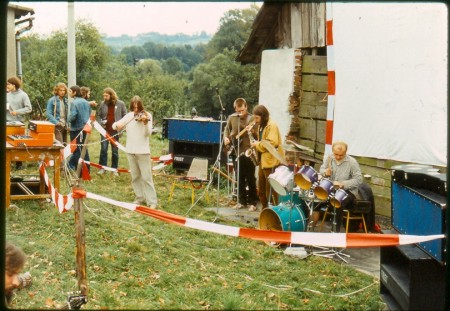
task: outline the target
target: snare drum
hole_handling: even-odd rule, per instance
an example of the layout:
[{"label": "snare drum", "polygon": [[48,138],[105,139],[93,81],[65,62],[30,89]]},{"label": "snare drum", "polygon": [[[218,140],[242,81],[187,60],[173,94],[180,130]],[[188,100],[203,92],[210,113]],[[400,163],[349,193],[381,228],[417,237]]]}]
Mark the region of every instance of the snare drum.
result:
[{"label": "snare drum", "polygon": [[268,180],[274,191],[283,196],[287,195],[293,188],[293,172],[290,171],[288,167],[284,166],[278,166],[273,173],[268,176]]},{"label": "snare drum", "polygon": [[338,189],[330,200],[330,204],[334,207],[339,208],[341,207],[342,203],[347,197],[348,196],[347,192],[342,189]]},{"label": "snare drum", "polygon": [[307,166],[303,165],[295,175],[294,178],[295,183],[302,189],[307,190],[309,190],[315,182],[317,182],[318,177],[318,173],[311,166]]},{"label": "snare drum", "polygon": [[333,183],[332,181],[326,178],[322,178],[319,183],[315,188],[314,191],[314,195],[315,193],[316,197],[322,200],[326,200],[333,189],[334,188]]}]

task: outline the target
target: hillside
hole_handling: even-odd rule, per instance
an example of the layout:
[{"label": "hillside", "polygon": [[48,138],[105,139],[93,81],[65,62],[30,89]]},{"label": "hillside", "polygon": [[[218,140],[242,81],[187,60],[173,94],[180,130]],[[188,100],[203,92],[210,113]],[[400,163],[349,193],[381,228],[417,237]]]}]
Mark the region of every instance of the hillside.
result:
[{"label": "hillside", "polygon": [[113,48],[113,50],[119,51],[128,46],[142,46],[144,43],[149,42],[159,43],[167,45],[185,45],[185,44],[193,46],[202,43],[206,43],[210,40],[212,36],[203,31],[200,34],[188,35],[180,33],[173,35],[161,34],[156,32],[152,32],[140,34],[136,36],[123,35],[116,37],[103,37],[102,39],[105,44]]}]

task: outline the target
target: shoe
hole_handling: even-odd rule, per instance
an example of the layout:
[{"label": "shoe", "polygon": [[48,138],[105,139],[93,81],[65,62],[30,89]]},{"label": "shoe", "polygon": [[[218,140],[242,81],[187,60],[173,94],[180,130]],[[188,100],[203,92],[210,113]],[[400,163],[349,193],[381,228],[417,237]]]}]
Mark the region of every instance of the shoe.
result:
[{"label": "shoe", "polygon": [[157,209],[157,205],[153,204],[152,204],[148,206],[150,207],[148,208],[155,210]]},{"label": "shoe", "polygon": [[113,171],[112,174],[115,176],[119,176],[119,173],[117,171]]},{"label": "shoe", "polygon": [[241,209],[245,207],[246,206],[240,203],[237,204],[231,208],[235,209]]},{"label": "shoe", "polygon": [[97,174],[101,175],[105,173],[105,170],[104,169],[100,169],[97,173]]},{"label": "shoe", "polygon": [[18,289],[19,288],[20,289],[26,288],[31,286],[32,282],[32,277],[30,273],[28,272],[26,272],[26,273],[18,275],[19,285]]},{"label": "shoe", "polygon": [[144,203],[144,201],[136,200],[135,201],[134,199],[133,204],[139,205],[143,205]]},{"label": "shoe", "polygon": [[257,209],[255,205],[250,205],[248,209],[250,211],[257,211]]}]

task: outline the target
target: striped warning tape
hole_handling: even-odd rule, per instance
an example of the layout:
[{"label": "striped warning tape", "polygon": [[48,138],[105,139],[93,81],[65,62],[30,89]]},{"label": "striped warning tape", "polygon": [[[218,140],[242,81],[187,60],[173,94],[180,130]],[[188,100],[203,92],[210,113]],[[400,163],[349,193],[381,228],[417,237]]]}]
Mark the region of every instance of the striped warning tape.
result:
[{"label": "striped warning tape", "polygon": [[85,198],[99,201],[127,209],[165,222],[203,231],[224,235],[251,239],[256,240],[289,244],[296,244],[314,246],[346,248],[394,246],[418,243],[444,238],[444,234],[424,236],[392,234],[341,233],[294,232],[284,231],[280,231],[262,230],[250,228],[243,228],[213,223],[205,221],[188,218],[181,216],[158,210],[154,210],[147,207],[131,203],[121,202],[79,189],[73,189],[73,192],[67,196],[63,196],[57,193],[52,186],[45,169],[45,164],[41,163],[40,172],[44,175],[45,181],[51,192],[52,201],[61,213],[67,211],[72,207],[74,198]]}]

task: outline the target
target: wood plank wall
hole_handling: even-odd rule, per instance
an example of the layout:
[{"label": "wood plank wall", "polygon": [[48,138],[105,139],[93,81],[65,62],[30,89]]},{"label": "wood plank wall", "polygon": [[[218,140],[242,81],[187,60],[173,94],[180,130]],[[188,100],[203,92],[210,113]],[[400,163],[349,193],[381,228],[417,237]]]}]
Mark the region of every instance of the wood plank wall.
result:
[{"label": "wood plank wall", "polygon": [[[314,150],[313,157],[317,159],[317,163],[314,168],[318,170],[323,159],[325,144],[325,129],[327,110],[327,60],[325,56],[302,55],[302,51],[298,50],[295,57],[294,86],[294,91],[291,95],[290,99],[289,110],[292,117],[292,121],[288,138],[297,142]],[[355,157],[359,163],[365,180],[372,187],[375,197],[376,213],[385,216],[390,216],[391,212],[390,204],[391,192],[391,179],[389,167],[403,163],[395,161],[363,157]]]}]

